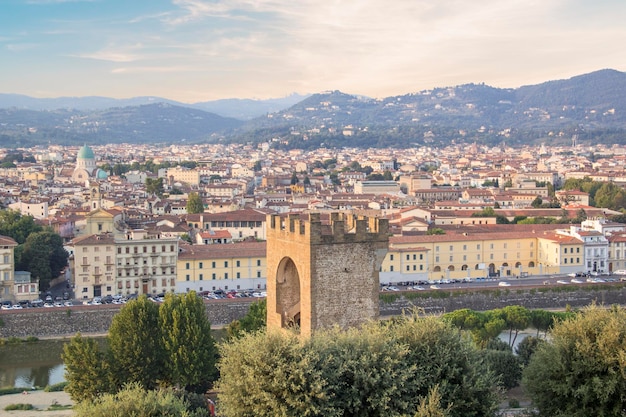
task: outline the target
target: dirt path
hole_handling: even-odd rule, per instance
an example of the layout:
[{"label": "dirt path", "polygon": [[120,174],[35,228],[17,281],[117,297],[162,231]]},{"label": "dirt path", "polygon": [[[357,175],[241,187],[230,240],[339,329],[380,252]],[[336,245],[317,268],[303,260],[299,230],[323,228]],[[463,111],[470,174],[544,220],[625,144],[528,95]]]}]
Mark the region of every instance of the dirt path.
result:
[{"label": "dirt path", "polygon": [[[64,392],[46,392],[39,390],[34,391],[24,391],[28,393],[0,395],[0,415],[5,416],[38,417],[50,417],[73,416],[72,410],[46,411],[52,404],[65,405],[72,405],[73,403],[68,393]],[[10,404],[32,404],[36,409],[24,411],[22,410],[4,411],[5,407]]]}]

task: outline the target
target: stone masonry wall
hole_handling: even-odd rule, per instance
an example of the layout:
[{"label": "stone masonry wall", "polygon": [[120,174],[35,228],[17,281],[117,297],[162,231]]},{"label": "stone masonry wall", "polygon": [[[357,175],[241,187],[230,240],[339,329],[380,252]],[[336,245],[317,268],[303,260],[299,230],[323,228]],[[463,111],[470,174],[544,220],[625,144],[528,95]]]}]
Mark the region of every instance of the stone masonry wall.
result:
[{"label": "stone masonry wall", "polygon": [[[437,314],[463,308],[467,308],[478,311],[484,311],[511,305],[520,305],[532,309],[563,309],[568,305],[575,308],[584,307],[594,302],[605,305],[619,304],[626,305],[626,286],[617,285],[613,286],[588,287],[567,291],[560,291],[547,288],[531,289],[496,290],[467,292],[458,292],[438,290],[437,297],[421,297],[410,300],[402,296],[402,293],[392,293],[396,299],[392,302],[380,301],[380,313],[382,317],[402,314],[402,312],[417,307],[428,313]],[[9,311],[0,310],[0,338],[33,336],[40,337],[69,337],[78,332],[85,334],[106,334],[113,316],[119,310],[119,306],[76,306],[71,308],[44,308]],[[240,299],[236,300],[216,300],[206,303],[207,313],[213,327],[220,327],[244,316],[255,299]],[[342,296],[349,297],[349,293]]]},{"label": "stone masonry wall", "polygon": [[[17,337],[23,338],[33,336],[41,338],[52,337],[71,337],[77,333],[94,335],[107,333],[113,317],[121,307],[117,305],[102,305],[98,306],[85,306],[42,308],[4,311],[0,311],[0,338]],[[205,304],[209,320],[214,328],[223,326],[236,319],[242,318],[248,311],[249,305],[257,299],[248,298],[233,300],[213,300]]]},{"label": "stone masonry wall", "polygon": [[392,303],[381,301],[380,308],[380,316],[393,316],[414,308],[422,309],[425,314],[439,314],[465,308],[477,311],[485,311],[504,307],[508,305],[519,305],[531,309],[563,309],[569,306],[576,308],[584,307],[595,302],[600,305],[626,305],[626,286],[617,285],[597,287],[591,286],[575,289],[570,287],[564,292],[563,287],[526,289],[501,290],[495,289],[460,292],[437,290],[436,298],[423,293],[424,297],[414,298],[410,300],[400,294]]}]

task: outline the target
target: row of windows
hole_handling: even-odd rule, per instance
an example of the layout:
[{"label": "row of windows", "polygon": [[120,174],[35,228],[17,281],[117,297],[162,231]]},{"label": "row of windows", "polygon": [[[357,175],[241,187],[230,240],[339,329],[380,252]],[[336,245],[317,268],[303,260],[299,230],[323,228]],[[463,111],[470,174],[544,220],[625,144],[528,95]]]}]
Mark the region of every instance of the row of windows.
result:
[{"label": "row of windows", "polygon": [[[185,267],[187,270],[191,269],[191,264],[190,262],[186,262]],[[202,262],[198,262],[198,269],[203,269],[204,265],[204,263]],[[236,268],[237,267],[241,267],[241,263],[238,259],[235,263]],[[261,260],[257,258],[256,262],[256,266],[261,266]],[[212,260],[211,264],[211,268],[216,268],[216,262]],[[224,267],[228,267],[229,265],[229,261],[224,261]]]},{"label": "row of windows", "polygon": [[[218,279],[216,272],[211,274],[211,279],[214,280]],[[256,272],[256,278],[261,278],[262,274],[260,270]],[[198,278],[199,282],[200,281],[204,280],[204,275],[199,273]],[[235,275],[236,280],[241,278],[241,274],[242,273],[238,272]],[[186,281],[190,281],[191,279],[190,275],[186,273],[185,279]],[[224,273],[224,275],[223,279],[229,279],[229,275],[228,273]]]},{"label": "row of windows", "polygon": [[[94,246],[93,248],[93,252],[100,252],[100,247],[102,246]],[[106,252],[110,252],[112,251],[112,247],[107,245],[106,247],[105,245],[105,250]],[[89,247],[87,246],[83,246],[82,248],[82,252],[89,252]],[[119,251],[119,248],[118,249]]]},{"label": "row of windows", "polygon": [[[566,254],[568,253],[568,249],[566,246],[563,250],[563,253]],[[569,248],[569,253],[573,254],[574,252],[574,248]],[[580,247],[576,247],[576,253],[580,253]]]},{"label": "row of windows", "polygon": [[[140,253],[139,251],[139,247],[134,245],[132,253],[136,254]],[[131,247],[126,246],[123,251],[127,254],[131,253],[130,248]],[[142,253],[148,253],[148,247],[143,245],[142,249]],[[169,251],[171,252],[175,252],[175,248],[174,244],[169,246]],[[162,244],[161,248],[161,252],[166,252],[167,246]],[[156,253],[156,246],[151,246],[151,252],[149,253]],[[117,252],[118,254],[122,254],[122,247],[118,247]]]}]

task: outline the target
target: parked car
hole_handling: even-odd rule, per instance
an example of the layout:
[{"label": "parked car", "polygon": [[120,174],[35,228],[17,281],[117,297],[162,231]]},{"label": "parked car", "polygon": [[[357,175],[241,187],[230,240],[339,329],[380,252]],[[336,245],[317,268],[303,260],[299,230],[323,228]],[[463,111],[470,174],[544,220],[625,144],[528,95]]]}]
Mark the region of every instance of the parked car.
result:
[{"label": "parked car", "polygon": [[511,286],[510,282],[502,281],[498,283],[498,286],[503,287],[507,287]]},{"label": "parked car", "polygon": [[12,309],[12,302],[7,300],[8,301],[3,301],[1,306],[0,308],[3,310],[8,310]]}]

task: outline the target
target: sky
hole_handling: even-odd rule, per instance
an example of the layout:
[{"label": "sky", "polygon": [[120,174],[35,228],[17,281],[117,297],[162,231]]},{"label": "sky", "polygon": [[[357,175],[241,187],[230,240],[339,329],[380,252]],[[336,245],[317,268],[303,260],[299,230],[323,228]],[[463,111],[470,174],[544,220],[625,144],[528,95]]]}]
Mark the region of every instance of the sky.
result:
[{"label": "sky", "polygon": [[494,87],[511,88],[579,75],[606,68],[626,71],[626,0],[223,0],[0,0],[0,93],[24,94],[34,97],[101,96],[119,98],[154,96],[190,103],[229,98],[268,99],[333,90],[379,98],[468,83],[484,83]]}]

